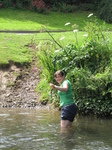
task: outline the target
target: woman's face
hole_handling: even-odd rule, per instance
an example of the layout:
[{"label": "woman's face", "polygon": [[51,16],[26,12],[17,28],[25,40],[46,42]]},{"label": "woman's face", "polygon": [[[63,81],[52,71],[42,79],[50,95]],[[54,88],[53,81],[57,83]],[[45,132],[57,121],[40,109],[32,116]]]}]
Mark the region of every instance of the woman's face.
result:
[{"label": "woman's face", "polygon": [[59,84],[62,84],[63,80],[64,82],[65,76],[57,75],[56,74],[55,79]]}]

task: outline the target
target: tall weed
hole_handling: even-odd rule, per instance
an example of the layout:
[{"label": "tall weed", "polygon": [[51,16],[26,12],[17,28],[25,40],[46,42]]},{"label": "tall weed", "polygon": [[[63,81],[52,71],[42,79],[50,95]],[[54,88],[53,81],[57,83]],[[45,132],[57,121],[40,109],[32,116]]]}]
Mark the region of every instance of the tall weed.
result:
[{"label": "tall weed", "polygon": [[[41,44],[37,47],[39,48],[37,54],[37,56],[39,60],[41,65],[42,65],[41,80],[39,84],[37,86],[37,91],[41,93],[41,101],[45,100],[49,101],[47,100],[54,102],[52,103],[56,102],[53,97],[55,97],[56,99],[57,95],[56,96],[55,91],[54,94],[51,90],[50,92],[50,88],[49,83],[53,81],[54,82],[55,82],[54,79],[54,72],[59,69],[59,67],[56,62],[56,58],[54,54],[54,52],[55,42],[54,45],[52,41],[47,41],[46,43],[42,44]],[[51,96],[52,94],[52,98]]]}]

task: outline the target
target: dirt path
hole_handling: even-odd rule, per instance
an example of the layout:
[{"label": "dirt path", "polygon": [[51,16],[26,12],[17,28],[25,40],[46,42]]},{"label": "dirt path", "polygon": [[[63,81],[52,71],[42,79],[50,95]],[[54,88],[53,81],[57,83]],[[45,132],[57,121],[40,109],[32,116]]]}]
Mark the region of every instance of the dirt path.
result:
[{"label": "dirt path", "polygon": [[23,67],[24,68],[18,67],[12,62],[10,65],[10,67],[0,70],[0,108],[7,107],[14,107],[12,108],[21,107],[37,107],[42,105],[39,103],[40,95],[35,90],[38,83],[40,79],[39,76],[39,69],[35,67],[35,61],[32,65],[32,66],[27,68]]}]

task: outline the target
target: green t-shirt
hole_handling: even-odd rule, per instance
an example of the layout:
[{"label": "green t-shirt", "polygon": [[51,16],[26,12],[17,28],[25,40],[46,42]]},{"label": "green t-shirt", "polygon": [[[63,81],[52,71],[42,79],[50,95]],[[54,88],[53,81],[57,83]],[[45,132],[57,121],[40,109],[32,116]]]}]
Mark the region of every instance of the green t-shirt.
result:
[{"label": "green t-shirt", "polygon": [[62,84],[61,85],[62,88],[65,81],[66,82],[68,83],[68,91],[66,92],[62,92],[58,90],[58,93],[60,97],[60,105],[63,106],[70,105],[74,103],[73,95],[72,90],[71,84],[69,80],[64,80]]}]

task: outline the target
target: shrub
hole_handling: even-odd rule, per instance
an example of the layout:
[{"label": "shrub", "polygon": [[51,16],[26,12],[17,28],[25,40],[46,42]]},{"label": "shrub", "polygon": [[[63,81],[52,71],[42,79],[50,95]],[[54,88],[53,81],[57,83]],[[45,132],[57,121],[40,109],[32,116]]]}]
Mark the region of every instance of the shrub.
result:
[{"label": "shrub", "polygon": [[[95,18],[93,23],[91,20],[93,19],[89,19],[86,23],[85,31],[86,29],[87,35],[83,44],[82,45],[78,45],[78,43],[77,38],[75,43],[74,44],[70,44],[64,47],[61,46],[53,39],[56,44],[61,48],[57,50],[54,51],[56,52],[48,53],[47,50],[43,57],[44,63],[44,68],[43,73],[44,75],[47,70],[48,78],[49,76],[48,81],[56,83],[54,82],[53,76],[54,72],[59,69],[64,70],[68,79],[72,82],[72,85],[75,101],[78,104],[79,112],[85,114],[90,114],[110,116],[112,115],[111,110],[112,88],[112,58],[111,60],[112,55],[112,51],[109,45],[109,40],[107,35],[107,38],[103,32],[105,28],[103,26],[99,25],[96,19]],[[54,98],[58,98],[54,95],[57,93],[53,94],[52,93],[53,100]],[[76,33],[76,29],[74,32]]]},{"label": "shrub", "polygon": [[4,0],[2,1],[3,7],[5,7],[6,8],[14,6],[13,5],[12,0]]},{"label": "shrub", "polygon": [[97,10],[97,8],[95,4],[89,3],[80,3],[79,5],[79,9],[86,11],[95,10]]},{"label": "shrub", "polygon": [[112,0],[102,0],[100,4],[99,3],[98,11],[99,17],[109,23],[112,23]]},{"label": "shrub", "polygon": [[73,12],[78,8],[74,5],[72,5],[63,3],[60,7],[60,11],[64,12],[68,12],[69,13]]},{"label": "shrub", "polygon": [[104,35],[103,30],[104,28],[97,23],[97,19],[93,22],[89,21],[86,24],[86,31],[88,34],[83,45],[81,46],[77,45],[77,43],[75,44],[70,44],[63,49],[60,49],[60,50],[57,55],[57,61],[58,65],[62,67],[66,72],[67,74],[67,78],[71,81],[73,86],[74,96],[79,108],[79,112],[86,114],[108,115],[112,115],[111,112],[111,108],[112,90],[111,86],[112,82],[111,68],[110,67],[112,62],[111,57],[112,55],[111,50],[109,46],[109,39]]},{"label": "shrub", "polygon": [[52,6],[52,11],[58,11],[70,13],[75,12],[73,11],[77,10],[77,6],[73,4],[68,4],[61,1],[62,2],[54,3]]},{"label": "shrub", "polygon": [[3,6],[1,2],[0,4],[0,8]]},{"label": "shrub", "polygon": [[18,0],[14,3],[13,4],[14,8],[21,9],[23,8],[22,3],[22,1],[20,0]]},{"label": "shrub", "polygon": [[13,7],[11,8],[16,8],[19,9],[17,8],[21,9],[25,7],[25,8],[30,6],[30,4],[31,0],[1,0],[1,4],[2,3],[4,8]]},{"label": "shrub", "polygon": [[32,9],[38,12],[39,13],[47,13],[49,11],[49,7],[47,6],[43,0],[31,0],[31,4],[30,9]]}]

